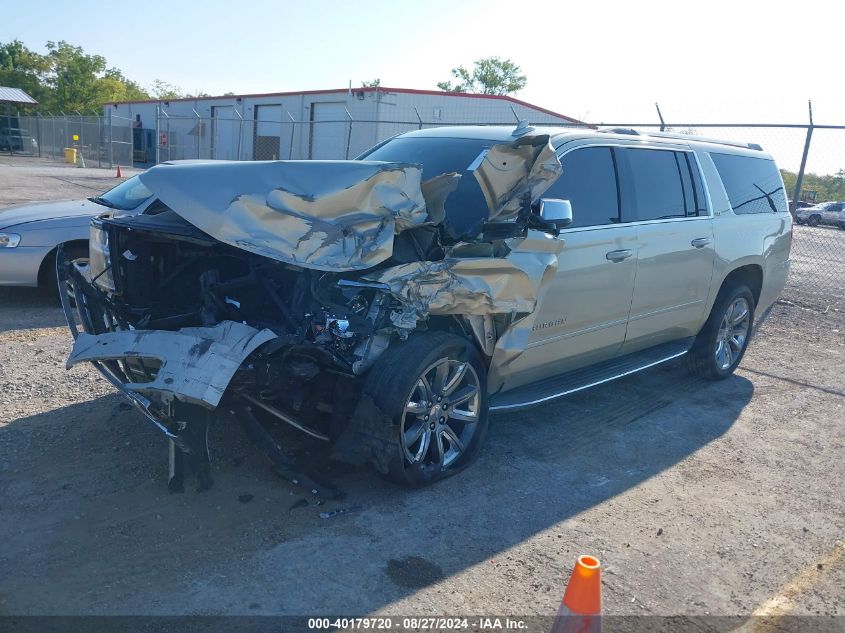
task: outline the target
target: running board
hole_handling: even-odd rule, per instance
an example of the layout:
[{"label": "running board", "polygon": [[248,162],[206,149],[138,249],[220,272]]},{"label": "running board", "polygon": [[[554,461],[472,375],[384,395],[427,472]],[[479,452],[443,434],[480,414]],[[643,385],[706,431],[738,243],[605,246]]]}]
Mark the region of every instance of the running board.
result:
[{"label": "running board", "polygon": [[502,393],[495,394],[490,397],[490,412],[510,411],[528,407],[579,391],[643,370],[684,355],[692,347],[693,337],[666,343],[631,354],[615,358],[593,365],[548,378]]}]

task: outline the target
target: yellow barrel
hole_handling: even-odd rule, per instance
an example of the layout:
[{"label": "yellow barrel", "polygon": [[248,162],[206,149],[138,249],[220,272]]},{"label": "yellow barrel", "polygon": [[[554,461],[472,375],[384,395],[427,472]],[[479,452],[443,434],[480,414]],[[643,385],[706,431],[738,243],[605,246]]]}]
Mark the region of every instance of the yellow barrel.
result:
[{"label": "yellow barrel", "polygon": [[77,148],[64,148],[64,156],[65,162],[71,164],[75,164],[77,159]]}]

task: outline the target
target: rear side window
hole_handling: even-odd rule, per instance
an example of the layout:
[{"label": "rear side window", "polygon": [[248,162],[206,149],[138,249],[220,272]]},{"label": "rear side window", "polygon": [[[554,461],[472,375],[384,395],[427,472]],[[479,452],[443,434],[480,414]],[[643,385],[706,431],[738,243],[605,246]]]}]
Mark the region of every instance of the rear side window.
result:
[{"label": "rear side window", "polygon": [[729,154],[709,153],[723,183],[733,210],[738,214],[751,214],[781,212],[786,213],[788,208],[781,178],[774,161],[769,159]]},{"label": "rear side window", "polygon": [[694,197],[689,169],[682,153],[672,151],[651,149],[626,149],[619,152],[622,164],[620,181],[623,193],[623,201],[622,218],[624,222],[632,222],[667,218],[686,217],[690,208],[694,205]]},{"label": "rear side window", "polygon": [[603,225],[619,222],[619,201],[615,163],[611,147],[590,147],[575,150],[564,155],[561,160],[562,174],[543,195],[543,197],[569,200],[572,206],[573,221],[569,228]]}]

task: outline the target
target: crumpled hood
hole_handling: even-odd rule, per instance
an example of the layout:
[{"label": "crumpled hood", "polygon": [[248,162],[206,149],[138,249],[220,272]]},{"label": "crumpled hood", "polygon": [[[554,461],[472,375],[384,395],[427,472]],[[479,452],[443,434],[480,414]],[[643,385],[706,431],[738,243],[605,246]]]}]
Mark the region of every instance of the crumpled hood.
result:
[{"label": "crumpled hood", "polygon": [[[220,242],[269,258],[312,269],[341,272],[370,269],[392,256],[394,235],[410,228],[443,222],[445,200],[457,186],[460,175],[448,172],[422,183],[420,165],[371,161],[272,161],[260,162],[203,161],[159,165],[138,176],[154,195],[181,217]],[[535,202],[561,173],[561,167],[547,135],[525,136],[512,143],[494,145],[480,159],[474,172],[490,209],[489,220],[513,221],[526,195]]]},{"label": "crumpled hood", "polygon": [[402,230],[427,223],[429,216],[421,185],[421,168],[415,165],[369,161],[296,161],[242,162],[215,162],[156,166],[140,176],[141,181],[162,201],[184,219],[221,242],[273,259],[320,270],[347,271],[367,269],[391,257],[394,235]]},{"label": "crumpled hood", "polygon": [[16,225],[39,221],[76,217],[94,217],[108,210],[107,208],[87,200],[66,200],[60,201],[18,205],[0,209],[0,229],[8,228]]}]

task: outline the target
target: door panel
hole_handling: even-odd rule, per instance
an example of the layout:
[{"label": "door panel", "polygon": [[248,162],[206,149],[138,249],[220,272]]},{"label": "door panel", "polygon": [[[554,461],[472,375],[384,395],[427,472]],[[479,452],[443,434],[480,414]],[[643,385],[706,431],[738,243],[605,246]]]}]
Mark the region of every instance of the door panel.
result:
[{"label": "door panel", "polygon": [[637,228],[638,240],[636,279],[626,337],[622,352],[629,353],[660,343],[697,334],[705,318],[704,311],[711,281],[714,262],[714,245],[711,218],[705,218],[640,224],[631,228]]},{"label": "door panel", "polygon": [[[506,348],[513,342],[527,347],[516,359],[499,369],[499,376],[504,379],[504,390],[613,357],[619,350],[624,340],[636,269],[636,229],[630,226],[613,225],[598,228],[561,231],[560,239],[565,239],[565,246],[558,256],[558,269],[554,278],[538,301],[533,318],[533,327],[526,342],[512,340],[505,334],[498,347]],[[632,256],[614,261],[608,260],[608,252],[631,250]],[[530,243],[523,246],[530,250]]]},{"label": "door panel", "polygon": [[674,149],[646,148],[626,148],[618,153],[623,224],[628,223],[637,233],[636,279],[625,341],[620,353],[625,354],[665,342],[697,334],[704,320],[704,309],[709,292],[714,264],[714,239],[711,220],[705,202],[698,165],[691,153]]}]

